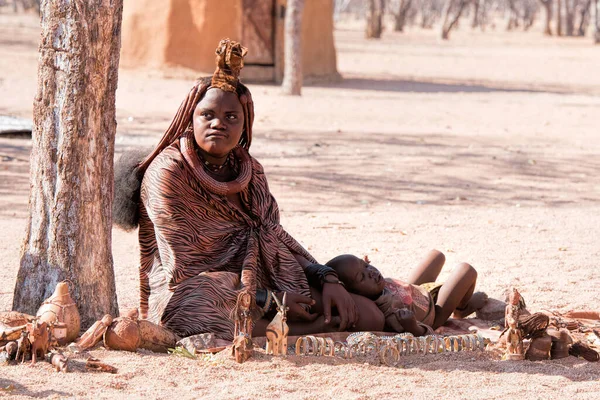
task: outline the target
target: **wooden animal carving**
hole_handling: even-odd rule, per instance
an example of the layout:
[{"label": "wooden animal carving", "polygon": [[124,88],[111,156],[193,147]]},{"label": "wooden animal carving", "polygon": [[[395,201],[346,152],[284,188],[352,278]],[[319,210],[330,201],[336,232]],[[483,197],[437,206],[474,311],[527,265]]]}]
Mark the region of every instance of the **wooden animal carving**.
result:
[{"label": "wooden animal carving", "polygon": [[232,353],[237,363],[242,363],[252,356],[253,350],[253,345],[251,337],[252,327],[252,321],[250,308],[252,299],[249,293],[243,292],[238,296],[237,303],[233,313],[234,325],[234,337],[232,349]]},{"label": "wooden animal carving", "polygon": [[21,333],[21,337],[17,341],[17,350],[15,358],[16,362],[24,362],[31,350],[31,344],[28,338],[28,333],[25,329]]},{"label": "wooden animal carving", "polygon": [[505,331],[502,333],[506,333],[506,351],[505,355],[507,360],[523,360],[525,356],[523,345],[523,333],[518,324],[519,318],[522,308],[523,301],[520,294],[516,288],[513,288],[509,296],[509,300],[505,312]]},{"label": "wooden animal carving", "polygon": [[43,360],[48,350],[50,341],[48,324],[45,322],[34,321],[27,324],[26,329],[29,341],[31,344],[32,365],[37,361],[38,354]]},{"label": "wooden animal carving", "polygon": [[287,341],[289,328],[286,322],[288,308],[286,305],[286,300],[287,294],[285,292],[281,303],[274,295],[274,298],[277,304],[277,313],[267,327],[266,332],[267,343],[266,344],[266,353],[276,355],[287,355]]}]

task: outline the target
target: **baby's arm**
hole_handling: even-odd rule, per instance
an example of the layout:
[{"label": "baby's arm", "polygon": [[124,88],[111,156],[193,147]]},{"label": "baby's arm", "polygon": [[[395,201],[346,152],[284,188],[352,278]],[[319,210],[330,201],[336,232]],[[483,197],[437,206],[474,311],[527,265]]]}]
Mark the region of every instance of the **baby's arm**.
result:
[{"label": "baby's arm", "polygon": [[402,333],[406,331],[404,327],[401,323],[396,314],[397,313],[392,313],[385,317],[385,327],[386,331],[391,331],[399,333]]},{"label": "baby's arm", "polygon": [[[411,310],[405,309],[398,309],[389,317],[395,317],[398,324],[403,327],[405,332],[409,332],[415,336],[422,336],[431,333],[432,329],[428,327],[424,324],[418,322],[414,314]],[[388,323],[388,318],[386,318],[386,323]]]}]

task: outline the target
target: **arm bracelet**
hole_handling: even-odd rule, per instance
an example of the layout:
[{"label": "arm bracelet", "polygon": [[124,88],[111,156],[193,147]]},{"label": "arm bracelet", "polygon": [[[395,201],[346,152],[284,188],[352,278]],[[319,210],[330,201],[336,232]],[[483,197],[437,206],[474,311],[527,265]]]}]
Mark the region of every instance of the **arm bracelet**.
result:
[{"label": "arm bracelet", "polygon": [[322,289],[324,283],[340,283],[338,276],[334,269],[326,265],[316,264],[311,264],[304,268],[304,271],[308,281],[309,285],[318,289]]},{"label": "arm bracelet", "polygon": [[273,302],[273,292],[267,289],[257,289],[256,294],[256,304],[262,311],[265,314],[269,312],[272,306]]}]

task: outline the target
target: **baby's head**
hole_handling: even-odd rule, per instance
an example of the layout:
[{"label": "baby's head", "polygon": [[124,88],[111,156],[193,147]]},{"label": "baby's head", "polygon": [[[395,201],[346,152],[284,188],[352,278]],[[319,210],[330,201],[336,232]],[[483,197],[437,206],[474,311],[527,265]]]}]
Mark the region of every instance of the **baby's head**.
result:
[{"label": "baby's head", "polygon": [[325,264],[334,269],[338,275],[339,280],[343,282],[349,292],[357,294],[374,299],[378,297],[382,292],[385,286],[385,281],[380,272],[366,261],[355,256],[346,254],[338,256]]}]

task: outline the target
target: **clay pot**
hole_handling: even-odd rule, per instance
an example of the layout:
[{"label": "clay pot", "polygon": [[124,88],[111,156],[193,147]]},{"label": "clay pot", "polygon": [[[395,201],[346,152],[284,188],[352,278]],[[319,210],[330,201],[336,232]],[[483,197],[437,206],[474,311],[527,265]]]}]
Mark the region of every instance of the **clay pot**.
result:
[{"label": "clay pot", "polygon": [[141,345],[141,336],[139,327],[137,321],[131,319],[126,317],[120,317],[115,319],[104,334],[104,343],[107,348],[116,350],[135,351]]},{"label": "clay pot", "polygon": [[548,335],[552,338],[551,359],[558,359],[565,358],[569,356],[569,348],[573,342],[573,340],[569,333],[568,329],[562,328],[560,330],[552,329],[547,330]]},{"label": "clay pot", "polygon": [[526,353],[526,358],[533,361],[546,360],[550,359],[550,353],[552,345],[552,339],[549,335],[545,334],[543,336],[533,339]]},{"label": "clay pot", "polygon": [[69,293],[67,281],[58,283],[53,295],[44,301],[36,314],[40,322],[45,322],[52,327],[52,337],[62,346],[74,341],[79,334],[81,325],[81,319],[76,305]]}]

